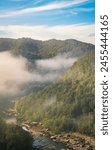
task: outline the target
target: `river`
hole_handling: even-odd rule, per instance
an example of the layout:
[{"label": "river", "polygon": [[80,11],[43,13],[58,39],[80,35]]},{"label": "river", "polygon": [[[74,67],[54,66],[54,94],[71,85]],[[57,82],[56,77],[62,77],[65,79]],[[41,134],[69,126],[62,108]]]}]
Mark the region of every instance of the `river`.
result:
[{"label": "river", "polygon": [[33,145],[34,147],[41,148],[42,147],[51,149],[62,150],[68,150],[68,149],[65,144],[64,144],[60,142],[56,142],[46,137],[38,137],[34,140]]}]

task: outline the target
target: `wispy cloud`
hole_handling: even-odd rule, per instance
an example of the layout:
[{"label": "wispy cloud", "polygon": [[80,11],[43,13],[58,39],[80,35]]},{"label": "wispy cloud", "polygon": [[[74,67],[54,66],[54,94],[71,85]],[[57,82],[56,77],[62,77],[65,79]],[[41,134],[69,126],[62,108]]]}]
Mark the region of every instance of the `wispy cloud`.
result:
[{"label": "wispy cloud", "polygon": [[69,7],[73,5],[77,5],[88,1],[89,0],[74,0],[72,1],[60,2],[56,2],[50,3],[46,5],[36,7],[32,7],[23,9],[17,11],[7,12],[1,12],[0,17],[1,18],[12,17],[16,16],[21,15],[32,13],[46,11],[54,10],[61,9]]},{"label": "wispy cloud", "polygon": [[3,34],[2,37],[17,38],[25,37],[29,37],[34,39],[45,40],[52,39],[52,38],[64,40],[65,39],[69,39],[73,38],[78,40],[94,44],[94,36],[90,36],[91,34],[93,35],[95,28],[94,24],[89,25],[87,24],[81,24],[77,25],[63,25],[51,26],[41,25],[33,26],[29,26],[23,25],[25,26],[14,25],[4,26],[0,26],[0,32],[4,32],[5,33],[3,37]]},{"label": "wispy cloud", "polygon": [[93,8],[76,8],[71,11],[73,12],[90,12],[96,10]]},{"label": "wispy cloud", "polygon": [[34,5],[36,5],[44,1],[45,0],[37,0],[39,1],[35,0],[31,3]]}]

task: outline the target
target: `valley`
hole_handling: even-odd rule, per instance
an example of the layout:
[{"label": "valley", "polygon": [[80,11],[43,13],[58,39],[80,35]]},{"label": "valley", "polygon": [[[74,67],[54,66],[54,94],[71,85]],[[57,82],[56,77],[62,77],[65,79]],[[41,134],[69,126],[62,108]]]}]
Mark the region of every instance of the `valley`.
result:
[{"label": "valley", "polygon": [[[12,124],[16,121],[15,118],[22,123],[29,122],[30,125],[33,121],[37,123],[37,125],[31,126],[30,129],[31,134],[35,137],[35,144],[44,140],[50,143],[54,143],[50,145],[51,149],[55,145],[57,150],[64,149],[89,150],[94,150],[95,123],[94,125],[95,113],[94,115],[95,107],[95,49],[94,45],[86,43],[71,39],[67,40],[56,40],[54,39],[46,41],[40,41],[27,38],[16,39],[18,40],[12,39],[0,38],[0,105],[0,114],[2,118],[7,120],[8,124],[11,120]],[[16,116],[9,116],[7,119],[8,110],[10,110],[14,108]],[[41,133],[38,135],[39,131]]]}]

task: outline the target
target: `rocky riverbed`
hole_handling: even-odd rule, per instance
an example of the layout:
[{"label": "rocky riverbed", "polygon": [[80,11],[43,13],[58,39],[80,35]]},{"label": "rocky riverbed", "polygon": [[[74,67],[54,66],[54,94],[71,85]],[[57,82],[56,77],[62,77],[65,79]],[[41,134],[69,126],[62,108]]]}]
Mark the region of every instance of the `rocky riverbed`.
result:
[{"label": "rocky riverbed", "polygon": [[[69,133],[53,134],[49,129],[45,128],[43,124],[42,123],[32,122],[33,123],[25,122],[23,123],[19,122],[19,124],[23,129],[28,131],[29,132],[30,132],[34,139],[33,147],[34,146],[38,148],[41,148],[48,147],[49,150],[51,149],[52,150],[94,150],[95,148],[95,139],[91,137],[84,135],[74,132],[76,133]],[[13,123],[18,124],[18,121],[16,121],[16,118],[14,114],[13,117],[10,117],[6,119],[6,122],[11,123]]]},{"label": "rocky riverbed", "polygon": [[[57,134],[53,134],[50,130],[45,128],[41,123],[39,124],[34,123],[36,124],[32,125],[34,124],[30,125],[26,124],[26,128],[28,128],[29,132],[33,135],[34,139],[37,139],[37,143],[39,138],[40,142],[44,137],[45,141],[49,139],[50,140],[54,142],[54,150],[58,150],[58,148],[56,149],[55,147],[55,143],[58,143],[60,145],[61,142],[63,146],[63,149],[72,150],[94,150],[95,148],[95,142],[94,138],[80,134],[81,133],[68,133],[70,134],[65,133]],[[60,150],[62,150],[61,148]],[[64,146],[65,145],[67,146]]]}]

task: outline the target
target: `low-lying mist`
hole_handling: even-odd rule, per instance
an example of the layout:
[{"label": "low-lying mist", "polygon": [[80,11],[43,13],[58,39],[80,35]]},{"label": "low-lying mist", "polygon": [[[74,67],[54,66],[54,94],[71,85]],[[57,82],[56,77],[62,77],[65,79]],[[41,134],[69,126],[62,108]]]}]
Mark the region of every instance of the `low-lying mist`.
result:
[{"label": "low-lying mist", "polygon": [[[32,86],[34,85],[29,83],[35,83],[37,88],[41,83],[43,84],[47,82],[52,82],[56,80],[62,73],[72,66],[72,64],[78,59],[74,58],[68,57],[64,55],[57,56],[53,58],[47,59],[42,59],[35,61],[36,67],[34,71],[29,71],[28,68],[28,63],[30,63],[27,59],[21,56],[20,57],[16,57],[12,55],[8,52],[0,52],[0,95],[3,96],[15,96],[26,90],[30,87],[28,86]],[[26,87],[24,86],[27,85]]]},{"label": "low-lying mist", "polygon": [[6,94],[6,95],[10,93],[11,94],[15,94],[19,92],[19,88],[24,84],[28,82],[34,80],[32,79],[36,79],[36,75],[33,74],[27,71],[27,66],[26,68],[27,60],[25,58],[21,57],[14,57],[8,52],[3,52],[1,53],[0,54],[0,94]]},{"label": "low-lying mist", "polygon": [[39,65],[41,69],[42,68],[45,70],[50,70],[48,71],[53,70],[51,71],[55,70],[53,71],[57,70],[60,71],[58,70],[63,70],[70,67],[71,65],[72,67],[72,65],[76,59],[77,58],[70,58],[66,56],[68,55],[61,55],[48,59],[43,59],[36,62],[38,67]]}]

